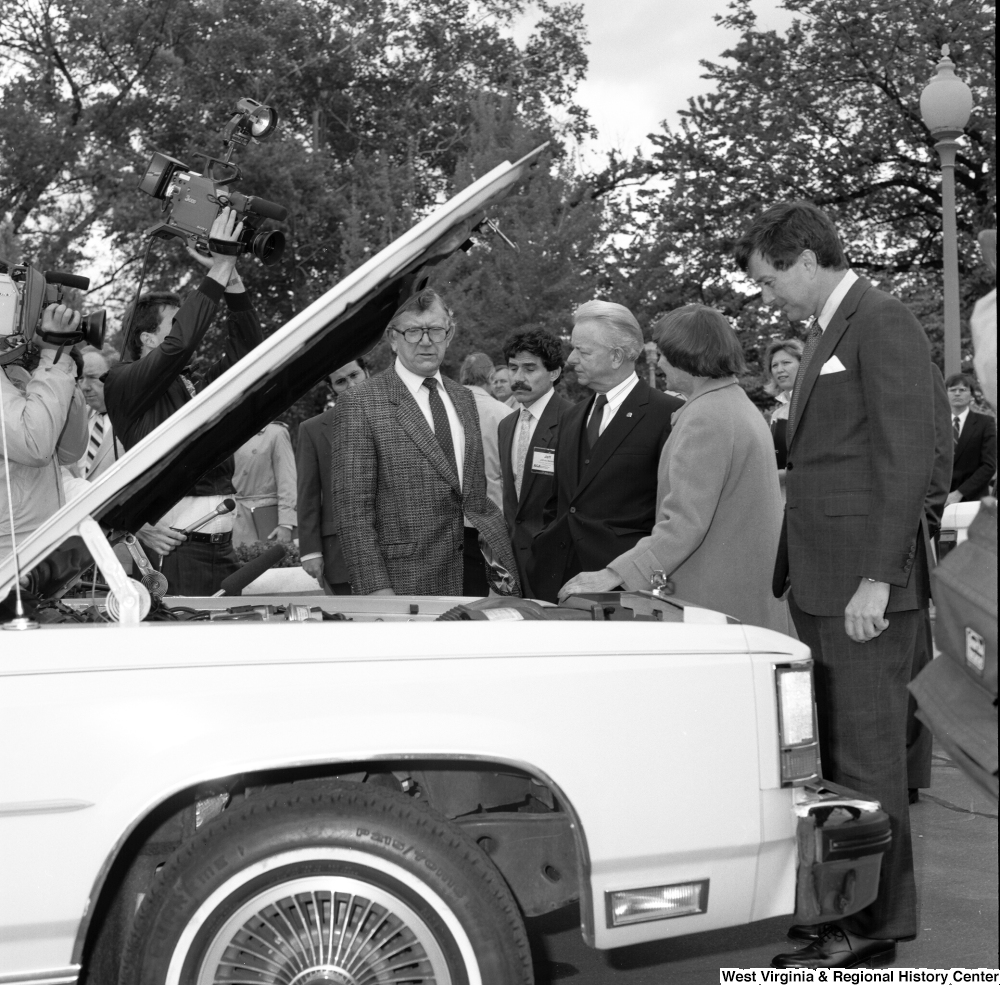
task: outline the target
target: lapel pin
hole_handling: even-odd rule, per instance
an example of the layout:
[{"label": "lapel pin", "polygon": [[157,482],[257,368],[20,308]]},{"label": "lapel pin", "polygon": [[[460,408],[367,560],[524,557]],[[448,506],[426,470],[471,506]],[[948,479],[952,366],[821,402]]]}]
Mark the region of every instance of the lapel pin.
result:
[{"label": "lapel pin", "polygon": [[626,413],[626,418],[630,418],[633,416],[631,411]]}]

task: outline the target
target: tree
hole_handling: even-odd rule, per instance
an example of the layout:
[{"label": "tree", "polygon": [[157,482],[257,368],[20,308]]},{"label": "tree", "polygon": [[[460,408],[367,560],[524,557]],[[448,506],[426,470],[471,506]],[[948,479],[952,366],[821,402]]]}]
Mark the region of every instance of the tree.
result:
[{"label": "tree", "polygon": [[993,5],[982,0],[785,0],[782,6],[801,15],[784,34],[759,30],[749,0],[734,0],[720,23],[740,33],[738,42],[722,56],[725,61],[702,63],[717,90],[689,101],[679,124],[651,136],[656,149],[650,159],[611,163],[611,181],[654,176],[659,183],[628,196],[620,220],[632,236],[611,258],[607,282],[648,320],[679,304],[695,301],[718,306],[737,321],[750,360],[757,360],[762,344],[789,331],[759,305],[759,293],[733,273],[731,248],[751,217],[776,200],[805,197],[831,212],[841,230],[852,266],[901,296],[922,319],[936,347],[940,349],[941,246],[940,175],[934,141],[919,117],[919,93],[931,77],[943,43],[949,43],[959,73],[973,89],[976,105],[956,171],[959,202],[960,258],[965,308],[989,289],[973,238],[980,228],[995,225],[995,15]]},{"label": "tree", "polygon": [[[247,176],[242,189],[289,206],[289,250],[279,268],[253,272],[275,318],[283,319],[341,276],[346,265],[383,246],[450,189],[474,119],[474,101],[487,93],[509,99],[524,123],[558,137],[549,109],[561,106],[571,121],[566,133],[588,133],[585,117],[571,96],[585,69],[581,12],[560,0],[544,0],[534,34],[520,49],[504,30],[525,7],[521,0],[197,0],[0,0],[0,47],[12,61],[0,85],[0,211],[29,252],[46,265],[73,266],[85,258],[88,236],[97,228],[125,255],[137,252],[143,229],[155,221],[159,204],[136,193],[135,184],[154,148],[195,166],[197,149],[219,153],[218,131],[241,94],[280,106],[284,127],[277,138],[240,156]],[[152,279],[177,281],[176,253],[152,263]]]},{"label": "tree", "polygon": [[[586,70],[581,9],[566,0],[541,0],[531,37],[519,47],[506,30],[527,5],[520,0],[0,0],[0,48],[10,60],[0,79],[0,214],[28,257],[43,266],[75,269],[94,253],[94,238],[115,254],[100,294],[113,312],[122,310],[136,288],[145,230],[159,219],[160,203],[135,190],[152,150],[160,150],[201,171],[197,151],[220,154],[219,128],[232,116],[235,98],[245,95],[279,107],[283,125],[270,140],[236,155],[245,176],[238,189],[283,204],[289,211],[285,257],[273,268],[245,262],[245,276],[268,332],[286,321],[467,181],[476,156],[504,157],[486,146],[482,120],[498,106],[535,144],[552,139],[554,159],[563,156],[561,141],[592,132],[572,93]],[[195,277],[191,264],[177,243],[155,242],[149,261],[145,288],[178,288]],[[554,109],[569,123],[554,123]]]}]

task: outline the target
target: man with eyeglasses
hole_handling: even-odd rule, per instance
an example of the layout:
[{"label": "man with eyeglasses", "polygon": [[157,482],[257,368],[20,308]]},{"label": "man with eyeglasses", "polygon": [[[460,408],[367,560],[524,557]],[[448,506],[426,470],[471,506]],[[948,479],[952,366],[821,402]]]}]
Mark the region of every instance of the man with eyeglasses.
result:
[{"label": "man with eyeglasses", "polygon": [[341,545],[355,594],[461,595],[482,597],[490,593],[484,554],[490,559],[495,586],[508,593],[517,591],[516,568],[501,511],[487,496],[481,432],[473,394],[439,372],[455,330],[453,317],[438,293],[426,288],[407,300],[391,318],[385,334],[396,360],[390,369],[340,396],[335,407],[332,434],[333,489]]}]

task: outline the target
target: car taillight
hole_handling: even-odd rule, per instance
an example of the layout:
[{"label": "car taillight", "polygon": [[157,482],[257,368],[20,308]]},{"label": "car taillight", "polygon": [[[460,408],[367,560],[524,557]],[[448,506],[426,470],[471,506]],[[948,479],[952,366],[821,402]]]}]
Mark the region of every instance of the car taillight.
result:
[{"label": "car taillight", "polygon": [[820,776],[820,758],[813,684],[812,664],[776,665],[775,672],[779,734],[780,777],[782,786],[800,784]]}]

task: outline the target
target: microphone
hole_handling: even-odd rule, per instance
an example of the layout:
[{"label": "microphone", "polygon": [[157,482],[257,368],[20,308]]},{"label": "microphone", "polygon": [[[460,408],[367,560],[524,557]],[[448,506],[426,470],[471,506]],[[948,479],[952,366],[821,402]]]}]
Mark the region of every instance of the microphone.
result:
[{"label": "microphone", "polygon": [[283,222],[287,217],[287,209],[279,204],[254,196],[246,196],[239,192],[228,192],[228,202],[242,212],[253,214],[263,218]]},{"label": "microphone", "polygon": [[212,597],[225,596],[240,596],[244,588],[281,560],[287,552],[284,546],[279,543],[272,547],[240,568],[221,582],[221,589]]},{"label": "microphone", "polygon": [[227,498],[211,512],[200,519],[192,525],[180,531],[186,535],[196,531],[216,517],[222,515],[232,512],[235,508],[235,500],[231,498]]}]

